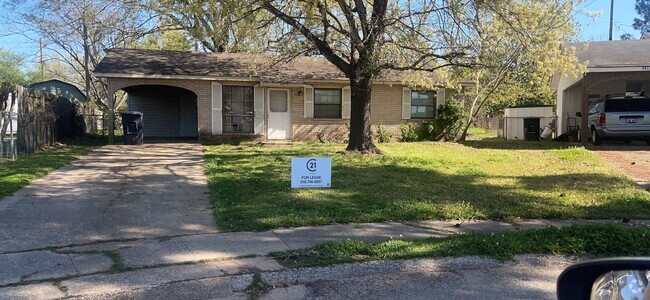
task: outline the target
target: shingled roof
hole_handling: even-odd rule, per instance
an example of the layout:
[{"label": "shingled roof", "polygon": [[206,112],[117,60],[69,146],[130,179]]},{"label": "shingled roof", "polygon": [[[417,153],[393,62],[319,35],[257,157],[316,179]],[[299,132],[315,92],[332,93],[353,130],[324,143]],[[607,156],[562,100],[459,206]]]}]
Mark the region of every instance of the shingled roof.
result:
[{"label": "shingled roof", "polygon": [[[278,63],[272,64],[274,58],[270,56],[234,53],[216,53],[171,51],[132,49],[110,49],[100,63],[95,67],[94,74],[98,77],[121,77],[125,76],[138,77],[162,77],[185,76],[207,78],[254,79],[262,82],[277,83],[303,83],[307,81],[347,81],[346,76],[327,60],[319,57],[298,57],[289,62]],[[403,79],[395,72],[389,72],[380,79],[398,82]]]},{"label": "shingled roof", "polygon": [[588,67],[593,68],[618,67],[650,66],[650,40],[620,40],[616,41],[602,41],[582,43],[573,43],[566,45],[576,47],[576,55],[581,62],[589,61]]}]

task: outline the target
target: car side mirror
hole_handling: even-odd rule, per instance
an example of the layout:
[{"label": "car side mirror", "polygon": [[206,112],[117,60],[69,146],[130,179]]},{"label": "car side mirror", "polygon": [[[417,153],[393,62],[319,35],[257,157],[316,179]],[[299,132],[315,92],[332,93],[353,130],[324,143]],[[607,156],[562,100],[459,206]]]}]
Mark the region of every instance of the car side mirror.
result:
[{"label": "car side mirror", "polygon": [[650,258],[636,257],[604,259],[594,260],[576,264],[565,269],[559,277],[557,285],[557,295],[559,300],[578,299],[637,299],[650,300],[650,288],[648,285],[648,279],[650,267]]},{"label": "car side mirror", "polygon": [[576,112],[575,116],[578,117],[582,117],[582,113],[580,112]]}]

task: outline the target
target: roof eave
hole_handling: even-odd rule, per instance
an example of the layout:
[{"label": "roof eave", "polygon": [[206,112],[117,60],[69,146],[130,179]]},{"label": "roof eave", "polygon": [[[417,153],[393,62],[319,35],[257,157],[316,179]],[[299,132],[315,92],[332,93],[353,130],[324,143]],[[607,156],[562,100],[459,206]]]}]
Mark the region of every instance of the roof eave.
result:
[{"label": "roof eave", "polygon": [[260,82],[260,78],[256,76],[240,77],[230,77],[208,76],[186,75],[173,75],[151,74],[137,74],[115,73],[103,73],[97,72],[92,74],[98,78],[121,78],[144,79],[171,79],[194,80],[219,81],[239,81]]}]

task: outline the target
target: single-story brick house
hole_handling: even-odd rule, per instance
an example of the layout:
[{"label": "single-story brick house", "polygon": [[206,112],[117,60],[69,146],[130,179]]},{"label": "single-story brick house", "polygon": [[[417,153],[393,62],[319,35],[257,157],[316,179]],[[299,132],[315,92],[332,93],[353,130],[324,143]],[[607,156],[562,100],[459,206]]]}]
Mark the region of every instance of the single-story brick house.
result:
[{"label": "single-story brick house", "polygon": [[[581,136],[590,137],[590,129],[587,125],[587,118],[591,102],[607,95],[624,95],[628,93],[643,94],[647,96],[650,86],[650,39],[634,40],[605,41],[582,43],[572,43],[567,46],[576,48],[576,55],[581,63],[587,62],[587,72],[576,78],[558,75],[553,78],[552,87],[557,90],[557,106],[558,126],[557,130],[559,134],[574,130],[579,126],[581,131]],[[575,116],[579,111],[583,117]],[[581,139],[584,144],[588,139]]]},{"label": "single-story brick house", "polygon": [[[183,52],[150,50],[112,49],[96,67],[94,76],[107,79],[109,100],[114,102],[114,95],[119,89],[127,93],[127,105],[129,110],[143,112],[145,137],[167,138],[188,137],[212,138],[247,137],[264,140],[271,139],[303,141],[317,139],[317,134],[328,140],[342,140],[347,138],[351,96],[348,79],[335,67],[323,58],[297,57],[290,62],[270,63],[268,57],[248,54]],[[441,105],[445,105],[445,92],[443,88],[433,91],[413,90],[403,84],[402,73],[389,72],[374,82],[371,99],[371,118],[373,124],[382,124],[398,135],[399,125],[414,120],[432,119]]]}]

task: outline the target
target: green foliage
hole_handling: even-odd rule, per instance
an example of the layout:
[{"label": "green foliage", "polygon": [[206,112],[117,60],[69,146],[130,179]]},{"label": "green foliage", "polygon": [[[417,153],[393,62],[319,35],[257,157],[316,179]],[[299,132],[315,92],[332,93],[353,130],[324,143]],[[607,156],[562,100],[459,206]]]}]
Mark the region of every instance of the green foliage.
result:
[{"label": "green foliage", "polygon": [[393,136],[393,132],[380,124],[378,124],[376,133],[375,134],[375,139],[380,143],[386,143],[390,142]]},{"label": "green foliage", "polygon": [[611,225],[587,225],[558,228],[554,227],[525,231],[498,233],[478,233],[454,235],[442,238],[433,238],[411,241],[393,240],[382,242],[338,241],[325,243],[311,248],[272,253],[271,255],[290,267],[308,267],[360,261],[428,257],[489,256],[503,261],[514,259],[514,255],[529,254],[577,255],[590,255],[599,257],[618,256],[650,256],[650,227],[634,228]]},{"label": "green foliage", "polygon": [[407,123],[409,124],[404,124],[400,125],[401,137],[401,141],[404,142],[415,142],[419,140],[419,136],[418,133],[419,129],[419,125],[415,123]]},{"label": "green foliage", "polygon": [[579,62],[575,54],[578,49],[565,46],[575,38],[575,21],[572,1],[564,0],[533,0],[529,1],[519,0],[507,0],[487,3],[481,2],[471,2],[467,9],[476,11],[476,15],[478,27],[475,46],[472,50],[477,55],[477,64],[466,71],[458,71],[457,81],[470,80],[475,84],[470,88],[466,88],[465,92],[467,112],[462,132],[457,138],[464,139],[475,118],[481,115],[497,115],[502,113],[505,107],[516,104],[554,104],[555,95],[548,84],[554,74],[576,77],[586,70],[586,64]]},{"label": "green foliage", "polygon": [[14,54],[1,48],[0,49],[0,108],[4,107],[1,104],[6,99],[6,95],[12,91],[13,91],[16,85],[21,85],[25,83],[25,76],[20,68],[24,67],[22,58],[15,54]]},{"label": "green foliage", "polygon": [[159,50],[189,51],[194,47],[184,32],[177,30],[166,30],[168,31],[157,32],[146,37],[135,47],[137,48]]},{"label": "green foliage", "polygon": [[[214,52],[248,52],[260,50],[269,39],[274,39],[269,35],[272,28],[269,23],[262,20],[266,13],[260,9],[255,9],[254,2],[237,0],[207,1],[152,0],[147,0],[144,5],[148,10],[161,16],[159,21],[164,25],[182,30],[184,34],[196,41],[206,50]],[[183,42],[173,47],[185,47]]]},{"label": "green foliage", "polygon": [[458,102],[451,100],[444,106],[438,109],[436,117],[430,121],[423,121],[418,123],[412,122],[400,126],[400,130],[402,134],[401,141],[405,142],[426,141],[453,141],[455,137],[461,129],[461,120],[463,116],[463,111],[462,106],[458,104]]},{"label": "green foliage", "polygon": [[635,9],[636,13],[642,18],[634,18],[633,28],[643,33],[650,32],[650,0],[636,0]]},{"label": "green foliage", "polygon": [[434,128],[436,128],[436,139],[439,140],[441,139],[449,141],[454,139],[458,133],[461,128],[461,120],[464,115],[464,111],[462,106],[458,102],[454,100],[449,100],[444,107],[438,110],[438,113],[434,121]]}]

